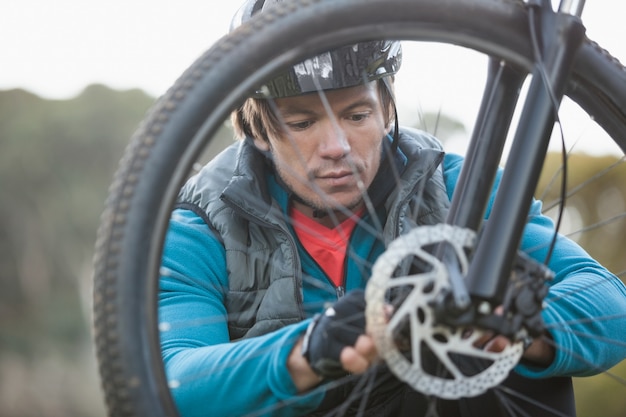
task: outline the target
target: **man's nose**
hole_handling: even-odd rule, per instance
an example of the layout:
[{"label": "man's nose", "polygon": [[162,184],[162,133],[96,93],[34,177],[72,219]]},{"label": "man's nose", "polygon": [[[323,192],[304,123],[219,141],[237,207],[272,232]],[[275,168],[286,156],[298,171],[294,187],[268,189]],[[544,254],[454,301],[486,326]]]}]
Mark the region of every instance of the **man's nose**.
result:
[{"label": "man's nose", "polygon": [[324,133],[324,136],[320,144],[319,151],[322,157],[333,159],[340,159],[348,155],[351,149],[345,132],[338,126],[334,125],[327,128]]}]

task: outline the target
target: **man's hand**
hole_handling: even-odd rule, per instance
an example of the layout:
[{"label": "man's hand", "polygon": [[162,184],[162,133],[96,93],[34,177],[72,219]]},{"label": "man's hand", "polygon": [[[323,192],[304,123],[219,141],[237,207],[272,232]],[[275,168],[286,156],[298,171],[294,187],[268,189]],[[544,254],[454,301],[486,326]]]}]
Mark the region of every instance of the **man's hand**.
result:
[{"label": "man's hand", "polygon": [[[533,339],[531,344],[526,347],[522,358],[527,361],[545,367],[550,365],[554,359],[555,353],[555,349],[550,334],[546,332],[540,337]],[[504,336],[496,335],[488,332],[485,336],[477,341],[477,346],[491,352],[501,352],[510,344],[510,340]],[[503,308],[499,307],[494,311],[498,314],[503,314]]]},{"label": "man's hand", "polygon": [[[535,339],[525,350],[522,358],[527,361],[540,366],[549,366],[554,359],[555,351],[553,343],[551,343],[549,335],[544,335]],[[509,339],[503,336],[486,335],[484,339],[478,341],[478,345],[487,351],[496,352],[501,352],[511,343]]]},{"label": "man's hand", "polygon": [[377,351],[373,339],[365,334],[365,302],[363,290],[353,290],[313,320],[302,340],[296,346],[292,352],[288,361],[288,365],[293,379],[300,391],[308,389],[325,379],[335,379],[351,373],[359,374],[365,372],[378,357]]}]

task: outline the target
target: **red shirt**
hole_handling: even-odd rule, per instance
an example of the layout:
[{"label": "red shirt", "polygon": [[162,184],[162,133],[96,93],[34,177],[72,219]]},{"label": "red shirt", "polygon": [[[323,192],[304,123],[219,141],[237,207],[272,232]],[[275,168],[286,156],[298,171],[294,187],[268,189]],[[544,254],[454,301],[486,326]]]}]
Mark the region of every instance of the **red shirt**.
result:
[{"label": "red shirt", "polygon": [[293,226],[297,236],[305,249],[318,264],[336,286],[342,286],[344,281],[344,274],[345,262],[350,236],[360,218],[360,213],[352,216],[348,218],[333,228],[329,228],[308,217],[293,207],[291,211],[291,216],[293,220]]}]

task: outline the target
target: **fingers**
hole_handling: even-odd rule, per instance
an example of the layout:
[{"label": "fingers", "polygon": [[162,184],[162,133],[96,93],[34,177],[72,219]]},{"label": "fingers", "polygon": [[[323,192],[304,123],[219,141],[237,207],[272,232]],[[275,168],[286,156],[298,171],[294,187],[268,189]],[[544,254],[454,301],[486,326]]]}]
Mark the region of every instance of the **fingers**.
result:
[{"label": "fingers", "polygon": [[490,340],[486,343],[484,349],[490,352],[501,352],[508,347],[511,343],[509,339],[503,336],[496,336]]},{"label": "fingers", "polygon": [[486,332],[474,342],[474,347],[487,351],[496,353],[504,351],[511,342],[506,336],[496,335],[492,332]]},{"label": "fingers", "polygon": [[378,360],[378,355],[376,347],[372,338],[366,335],[361,335],[358,338],[354,346],[344,347],[341,352],[340,360],[344,369],[349,372],[355,374],[363,374],[372,364]]},{"label": "fingers", "polygon": [[[491,352],[501,352],[505,350],[512,342],[507,338],[489,331],[490,332],[485,332],[475,341],[474,346],[480,349]],[[503,306],[499,306],[494,309],[494,314],[501,315],[505,312]]]},{"label": "fingers", "polygon": [[[543,337],[535,339],[525,351],[523,356],[526,360],[534,363],[538,365],[547,366],[554,360],[555,352],[554,345],[550,341],[549,336],[543,336]],[[481,348],[487,351],[496,353],[504,351],[511,343],[509,339],[503,336],[490,336],[489,340],[485,339],[480,340],[481,344],[475,344],[476,347]]]}]

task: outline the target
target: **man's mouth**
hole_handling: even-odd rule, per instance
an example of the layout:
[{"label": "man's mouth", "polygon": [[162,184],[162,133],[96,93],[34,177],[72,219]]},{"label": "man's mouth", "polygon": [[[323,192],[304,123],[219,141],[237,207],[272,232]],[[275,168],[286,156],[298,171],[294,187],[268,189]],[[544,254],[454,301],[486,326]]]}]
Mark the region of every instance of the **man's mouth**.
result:
[{"label": "man's mouth", "polygon": [[324,173],[316,177],[318,181],[331,187],[341,187],[354,185],[356,177],[355,173],[350,170],[343,170],[341,171],[336,171]]},{"label": "man's mouth", "polygon": [[317,178],[326,179],[339,179],[350,176],[354,175],[353,171],[347,170],[341,170],[343,171],[338,171],[325,173],[317,176],[319,177]]}]

